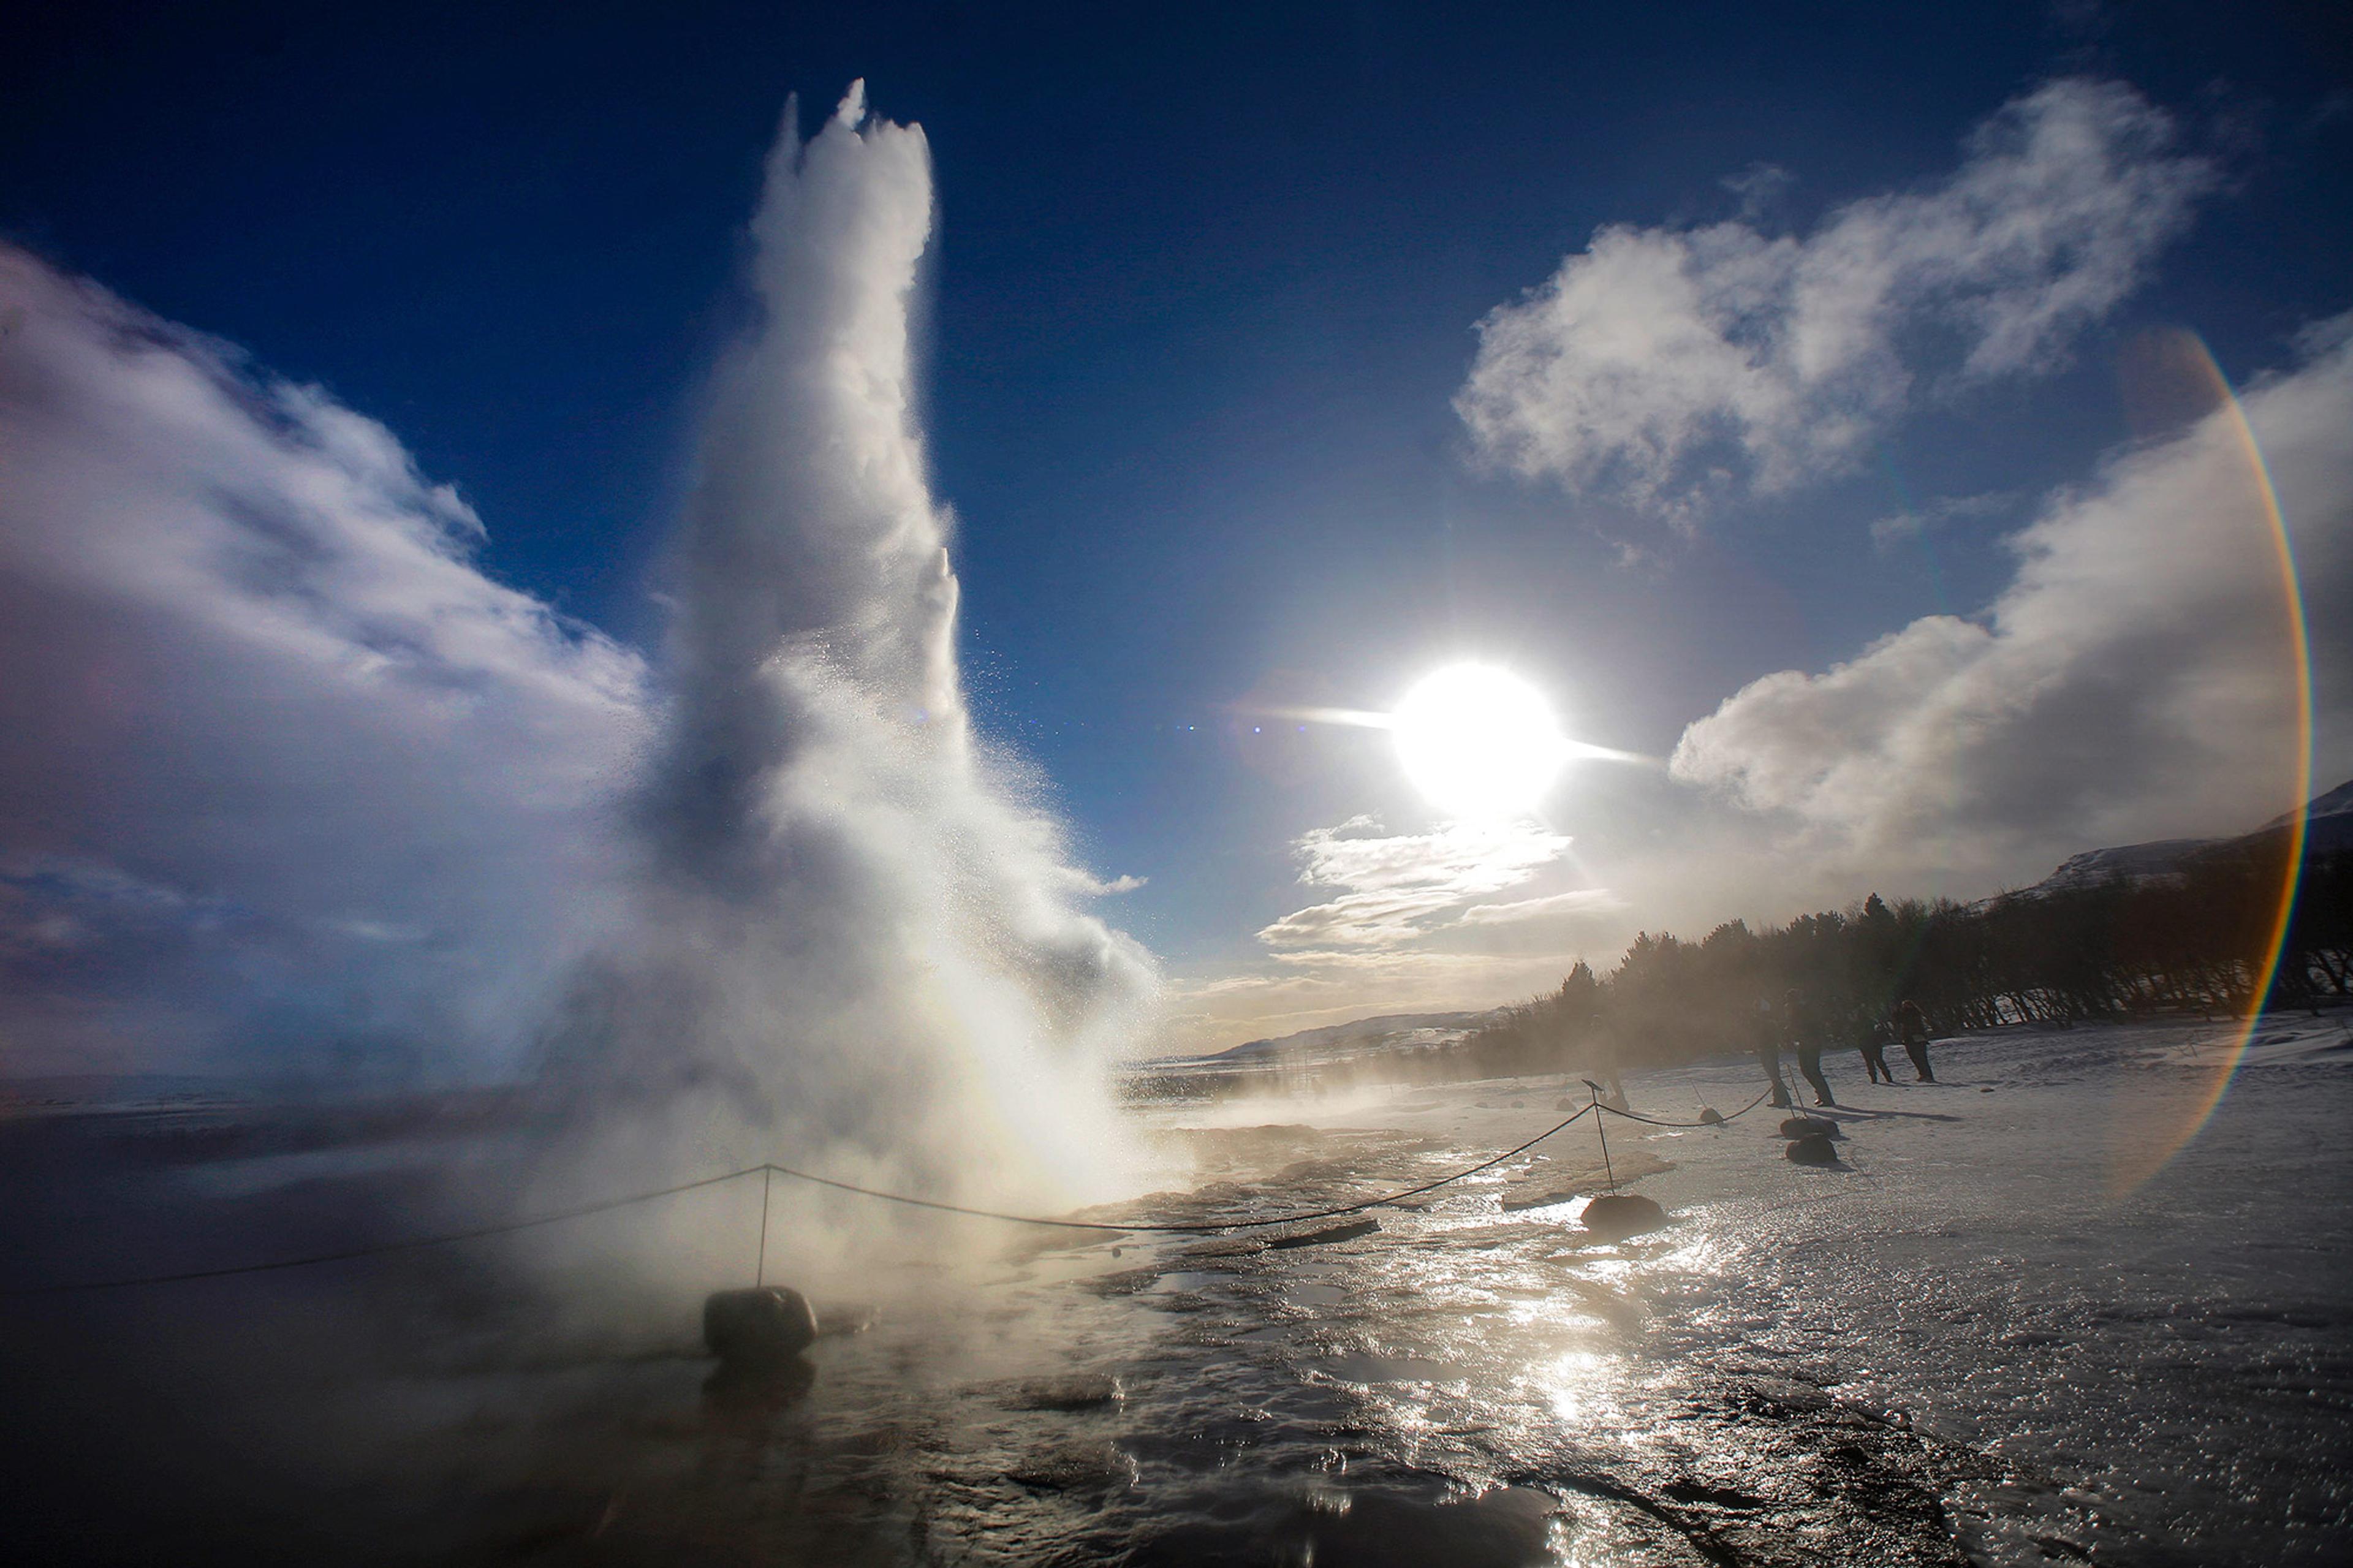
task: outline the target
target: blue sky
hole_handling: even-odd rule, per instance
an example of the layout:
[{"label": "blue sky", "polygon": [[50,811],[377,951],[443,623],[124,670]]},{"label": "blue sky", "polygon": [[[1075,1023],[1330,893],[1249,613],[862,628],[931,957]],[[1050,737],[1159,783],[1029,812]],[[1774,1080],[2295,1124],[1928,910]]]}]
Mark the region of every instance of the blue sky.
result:
[{"label": "blue sky", "polygon": [[[879,114],[927,133],[938,200],[918,325],[932,488],[957,513],[965,668],[982,731],[1017,742],[1092,871],[1145,879],[1103,911],[1161,957],[1179,1045],[1209,1045],[1380,1005],[1482,1005],[1533,988],[1576,952],[1607,959],[1636,927],[1688,929],[1885,890],[1977,896],[2107,834],[2193,827],[2269,797],[2140,771],[2083,799],[1948,812],[1936,833],[1984,832],[1985,854],[1891,855],[1888,821],[1824,853],[1822,797],[1762,790],[1753,751],[1706,772],[1583,767],[1545,805],[1543,828],[1577,847],[1527,897],[1594,892],[1573,921],[1423,972],[1391,961],[1318,970],[1261,934],[1347,880],[1302,884],[1332,844],[1432,832],[1378,731],[1264,722],[1258,707],[1386,708],[1420,673],[1465,656],[1505,662],[1546,690],[1579,737],[1658,757],[1761,676],[1820,673],[1940,613],[1981,619],[2019,572],[2008,539],[2169,429],[2137,424],[2130,345],[2184,328],[2240,383],[2317,363],[2308,329],[2353,307],[2353,53],[2333,8],[2316,5],[970,7],[206,7],[52,10],[0,73],[0,237],[381,423],[481,521],[487,574],[642,649],[661,636],[653,566],[681,499],[712,364],[746,321],[744,226],[786,94],[811,125],[860,77]],[[1974,131],[2055,80],[2119,91],[2167,130],[2107,173],[2159,179],[2125,205],[2179,209],[2136,240],[2113,288],[2004,369],[1968,373],[1966,315],[2007,283],[1928,284],[1871,345],[1906,374],[1760,416],[1767,445],[1868,404],[1858,435],[1788,481],[1630,485],[1619,445],[1601,467],[1513,463],[1461,411],[1486,321],[1619,226],[1653,244],[1732,223],[1761,246],[1822,237],[1862,204],[1957,189]],[[2016,286],[2059,288],[2063,258]]]}]

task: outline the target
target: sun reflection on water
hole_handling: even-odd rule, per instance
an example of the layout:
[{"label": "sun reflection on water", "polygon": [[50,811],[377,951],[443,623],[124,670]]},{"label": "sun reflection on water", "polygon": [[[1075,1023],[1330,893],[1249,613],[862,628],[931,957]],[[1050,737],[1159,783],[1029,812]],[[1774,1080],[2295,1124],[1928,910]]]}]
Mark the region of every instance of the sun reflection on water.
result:
[{"label": "sun reflection on water", "polygon": [[1591,1350],[1574,1350],[1555,1354],[1535,1365],[1525,1382],[1541,1396],[1556,1420],[1565,1426],[1579,1426],[1609,1418],[1617,1413],[1617,1372],[1609,1357]]},{"label": "sun reflection on water", "polygon": [[1708,1222],[1714,1217],[1704,1205],[1691,1216],[1683,1244],[1662,1255],[1658,1261],[1662,1268],[1699,1276],[1716,1276],[1727,1273],[1734,1258],[1734,1249],[1716,1226]]}]

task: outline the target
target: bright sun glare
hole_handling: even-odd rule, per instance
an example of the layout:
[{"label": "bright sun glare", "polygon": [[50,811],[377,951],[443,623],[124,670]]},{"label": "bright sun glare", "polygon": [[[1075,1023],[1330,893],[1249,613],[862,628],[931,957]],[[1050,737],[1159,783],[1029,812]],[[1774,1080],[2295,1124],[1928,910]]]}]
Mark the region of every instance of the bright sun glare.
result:
[{"label": "bright sun glare", "polygon": [[1496,667],[1465,663],[1442,669],[1416,683],[1395,710],[1390,723],[1408,777],[1441,810],[1463,818],[1502,818],[1532,811],[1557,774],[1570,750],[1545,698],[1525,681]]}]

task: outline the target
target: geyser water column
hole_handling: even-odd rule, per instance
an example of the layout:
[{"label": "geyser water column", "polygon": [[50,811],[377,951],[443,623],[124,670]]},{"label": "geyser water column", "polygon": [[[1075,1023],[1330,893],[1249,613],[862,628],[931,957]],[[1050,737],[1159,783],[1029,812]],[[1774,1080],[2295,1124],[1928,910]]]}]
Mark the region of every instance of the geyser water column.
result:
[{"label": "geyser water column", "polygon": [[[1073,906],[1092,881],[1066,865],[1055,825],[1020,799],[1014,768],[972,732],[954,648],[958,587],[946,553],[953,520],[930,494],[913,388],[908,311],[933,217],[929,155],[922,130],[868,119],[861,82],[806,145],[789,104],[753,229],[758,324],[719,369],[669,571],[676,611],[668,654],[669,731],[638,806],[644,860],[632,929],[583,973],[548,1041],[546,1068],[573,1111],[566,1145],[608,1170],[685,1174],[770,1158],[929,1197],[1040,1204],[1103,1194],[1115,1122],[1101,1069],[1105,1052],[1151,994],[1153,967],[1142,949]],[[778,1186],[778,1245],[805,1251],[813,1222],[860,1203]],[[854,1215],[860,1227],[894,1223],[868,1205]]]}]

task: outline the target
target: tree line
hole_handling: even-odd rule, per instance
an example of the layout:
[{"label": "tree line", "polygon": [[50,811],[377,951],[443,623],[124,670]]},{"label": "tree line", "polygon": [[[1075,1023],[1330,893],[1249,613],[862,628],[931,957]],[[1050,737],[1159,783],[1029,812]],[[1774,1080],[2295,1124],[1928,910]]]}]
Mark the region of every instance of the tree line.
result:
[{"label": "tree line", "polygon": [[[1836,1046],[1860,1044],[1906,997],[1920,1004],[1939,1033],[2016,1024],[2049,1025],[2159,1015],[2220,1017],[2244,1014],[2263,981],[2289,849],[2284,834],[2267,834],[2211,848],[2169,875],[2005,895],[1976,904],[1883,900],[1875,893],[1850,909],[1805,915],[1757,930],[1736,919],[1696,941],[1642,932],[1607,975],[1578,960],[1556,991],[1505,1009],[1451,1049],[1443,1077],[1504,1076],[1598,1066],[1657,1067],[1754,1047],[1788,990],[1799,990]],[[2353,853],[2306,860],[2281,959],[2262,1004],[2302,1008],[2353,994]]]}]

